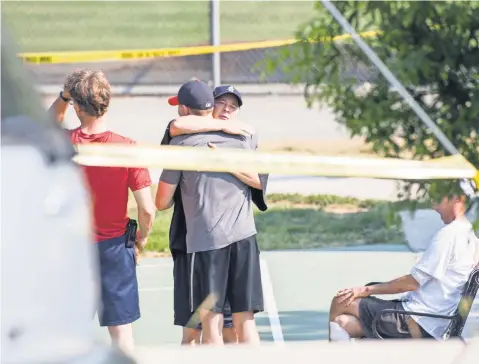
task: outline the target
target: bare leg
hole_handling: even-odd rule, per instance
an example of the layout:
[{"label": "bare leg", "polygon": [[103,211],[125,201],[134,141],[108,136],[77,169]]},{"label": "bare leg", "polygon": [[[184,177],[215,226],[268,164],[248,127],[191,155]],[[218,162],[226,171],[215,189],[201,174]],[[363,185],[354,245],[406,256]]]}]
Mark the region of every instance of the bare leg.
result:
[{"label": "bare leg", "polygon": [[237,333],[234,328],[223,328],[223,339],[225,344],[234,344],[238,343],[238,337]]},{"label": "bare leg", "polygon": [[182,340],[181,344],[187,346],[195,346],[196,344],[200,344],[201,332],[202,331],[190,328],[183,327],[183,331]]},{"label": "bare leg", "polygon": [[334,321],[336,323],[344,330],[346,331],[351,338],[359,338],[364,336],[364,332],[360,323],[359,319],[351,315],[345,314],[336,317]]},{"label": "bare leg", "polygon": [[134,340],[132,330],[132,324],[124,324],[126,325],[113,326],[109,326],[108,329],[113,345],[117,347],[121,350],[128,355],[132,355],[134,348]]},{"label": "bare leg", "polygon": [[202,342],[205,344],[218,345],[223,345],[222,331],[223,325],[223,315],[220,313],[212,312],[208,310],[204,309],[200,309],[200,317],[202,325],[203,331],[203,338]]},{"label": "bare leg", "polygon": [[343,303],[339,303],[337,298],[335,297],[332,301],[330,309],[330,321],[333,321],[336,317],[340,315],[345,314],[351,315],[357,318],[359,318],[359,303],[361,299],[355,299],[351,304],[347,306]]},{"label": "bare leg", "polygon": [[333,325],[336,324],[342,329],[351,337],[356,338],[364,336],[364,333],[360,324],[359,317],[359,305],[360,299],[354,300],[351,304],[347,306],[343,303],[339,303],[336,297],[332,300],[329,318],[330,324],[329,339],[331,340],[334,336],[331,331],[331,326],[335,326]]},{"label": "bare leg", "polygon": [[241,343],[246,343],[250,344],[259,345],[260,339],[257,331],[253,312],[242,312],[238,313],[233,313],[233,324],[238,336],[238,341]]}]

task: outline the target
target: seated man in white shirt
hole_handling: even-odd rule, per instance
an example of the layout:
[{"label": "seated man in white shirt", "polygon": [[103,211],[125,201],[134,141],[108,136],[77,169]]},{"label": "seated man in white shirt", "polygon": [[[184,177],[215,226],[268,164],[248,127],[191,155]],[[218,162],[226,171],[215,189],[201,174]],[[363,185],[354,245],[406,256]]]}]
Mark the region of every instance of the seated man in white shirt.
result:
[{"label": "seated man in white shirt", "polygon": [[[374,338],[372,331],[373,318],[384,309],[404,310],[444,315],[452,315],[457,307],[464,287],[474,267],[478,262],[479,242],[470,223],[465,217],[466,196],[454,196],[433,204],[433,209],[440,214],[441,218],[446,225],[437,233],[429,247],[408,274],[389,282],[368,286],[343,289],[338,292],[332,302],[330,312],[330,340],[335,341],[349,340],[351,338]],[[449,320],[392,313],[383,315],[377,325],[378,333],[384,338],[398,339],[403,338],[433,338],[441,340],[450,322]],[[408,292],[406,297],[400,300],[383,300],[371,295],[396,294]]]}]

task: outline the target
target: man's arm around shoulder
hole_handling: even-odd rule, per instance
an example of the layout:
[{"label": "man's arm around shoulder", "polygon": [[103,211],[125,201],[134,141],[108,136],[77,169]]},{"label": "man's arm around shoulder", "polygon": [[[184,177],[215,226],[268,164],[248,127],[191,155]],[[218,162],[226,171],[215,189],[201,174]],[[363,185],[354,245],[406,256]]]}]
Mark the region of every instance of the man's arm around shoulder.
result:
[{"label": "man's arm around shoulder", "polygon": [[179,117],[172,121],[169,126],[169,135],[173,137],[181,135],[215,131],[222,131],[229,134],[249,136],[255,133],[254,128],[247,124],[237,121],[226,121],[209,117],[193,115],[189,115],[187,116]]}]

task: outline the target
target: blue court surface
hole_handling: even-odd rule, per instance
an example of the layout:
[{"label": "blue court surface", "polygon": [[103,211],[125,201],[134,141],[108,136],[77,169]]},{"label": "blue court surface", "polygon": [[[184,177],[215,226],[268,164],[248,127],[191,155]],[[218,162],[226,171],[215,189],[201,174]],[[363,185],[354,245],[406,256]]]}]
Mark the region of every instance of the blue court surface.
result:
[{"label": "blue court surface", "polygon": [[[263,288],[266,308],[266,312],[257,315],[256,319],[261,338],[265,342],[327,341],[328,325],[328,315],[331,299],[338,289],[364,284],[368,282],[389,280],[408,273],[419,255],[411,252],[404,246],[385,245],[325,250],[262,252],[261,257]],[[134,324],[134,333],[137,346],[158,346],[179,344],[181,337],[181,328],[173,326],[173,282],[171,258],[146,258],[141,260],[138,269],[142,318]],[[475,328],[475,335],[479,335],[478,315],[479,311],[479,300],[476,299],[468,324]],[[99,327],[95,329],[99,341],[109,343],[107,330]],[[95,318],[94,325],[99,326]]]}]

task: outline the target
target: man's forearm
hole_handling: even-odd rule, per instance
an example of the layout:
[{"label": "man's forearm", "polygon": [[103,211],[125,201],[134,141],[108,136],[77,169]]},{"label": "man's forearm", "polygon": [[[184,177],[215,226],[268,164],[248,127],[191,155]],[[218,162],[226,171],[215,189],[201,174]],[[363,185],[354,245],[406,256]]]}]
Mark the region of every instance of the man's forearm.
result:
[{"label": "man's forearm", "polygon": [[146,238],[150,234],[155,216],[155,215],[154,211],[150,211],[145,209],[140,209],[138,212],[138,222],[140,235],[142,238]]},{"label": "man's forearm", "polygon": [[221,131],[224,125],[224,121],[193,115],[188,116],[179,118],[171,123],[170,128],[170,136],[173,137],[180,135],[214,131]]},{"label": "man's forearm", "polygon": [[163,211],[168,209],[173,206],[174,202],[173,198],[172,200],[171,200],[167,203],[160,202],[157,204],[157,208],[159,211]]},{"label": "man's forearm", "polygon": [[241,172],[233,172],[232,174],[237,178],[247,185],[256,189],[261,190],[262,190],[262,188],[259,176],[257,173]]},{"label": "man's forearm", "polygon": [[62,125],[69,105],[69,103],[64,101],[59,95],[56,100],[53,103],[48,110],[50,114],[58,124]]},{"label": "man's forearm", "polygon": [[366,287],[367,291],[370,295],[391,294],[395,294],[418,290],[419,284],[411,275],[407,275],[388,282]]}]

